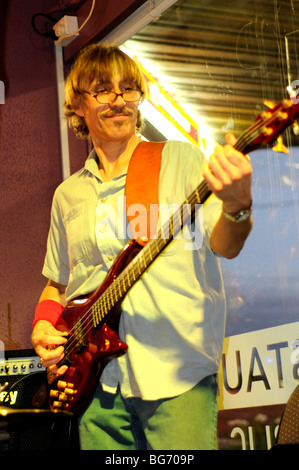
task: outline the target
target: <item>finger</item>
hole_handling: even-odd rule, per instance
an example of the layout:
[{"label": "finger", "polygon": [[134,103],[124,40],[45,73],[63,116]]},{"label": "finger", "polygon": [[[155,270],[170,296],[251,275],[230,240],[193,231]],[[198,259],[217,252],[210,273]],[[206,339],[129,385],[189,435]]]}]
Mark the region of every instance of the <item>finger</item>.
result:
[{"label": "finger", "polygon": [[233,133],[227,133],[225,136],[225,140],[228,145],[234,146],[236,144],[237,140]]},{"label": "finger", "polygon": [[[229,145],[224,146],[226,147],[219,148],[215,151],[214,158],[210,160],[214,164],[213,168],[219,178],[224,178],[223,181],[226,184],[228,176],[231,180],[240,179],[244,175],[251,174],[251,165],[249,160],[241,153],[237,151]],[[217,172],[217,165],[215,161],[219,164]]]},{"label": "finger", "polygon": [[[227,133],[225,137],[226,143],[228,145],[235,147],[237,140],[233,133]],[[244,159],[244,156],[246,161],[250,162],[250,157],[249,155],[245,155],[241,154]]]},{"label": "finger", "polygon": [[44,350],[43,359],[45,361],[50,362],[53,364],[57,362],[63,358],[64,352],[64,348],[63,346],[59,346],[57,347],[48,347],[48,348]]},{"label": "finger", "polygon": [[213,169],[208,166],[203,170],[203,173],[202,173],[205,180],[211,190],[216,193],[219,191],[221,191],[223,187],[223,183],[220,181],[219,181],[218,177],[214,175]]},{"label": "finger", "polygon": [[229,152],[230,147],[226,148],[219,147],[215,151],[211,157],[209,163],[209,168],[214,177],[225,186],[230,185],[232,178],[236,177],[236,168],[231,164],[227,158],[227,155]]},{"label": "finger", "polygon": [[43,329],[34,333],[33,337],[33,341],[38,343],[39,344],[44,347],[49,346],[55,345],[59,345],[63,344],[67,341],[67,337],[68,333],[65,331],[66,332],[61,332],[57,330],[53,327],[45,329]]},{"label": "finger", "polygon": [[49,370],[53,373],[57,375],[64,375],[66,372],[68,368],[68,366],[64,365],[60,367],[59,367],[56,365],[51,365],[49,368]]}]

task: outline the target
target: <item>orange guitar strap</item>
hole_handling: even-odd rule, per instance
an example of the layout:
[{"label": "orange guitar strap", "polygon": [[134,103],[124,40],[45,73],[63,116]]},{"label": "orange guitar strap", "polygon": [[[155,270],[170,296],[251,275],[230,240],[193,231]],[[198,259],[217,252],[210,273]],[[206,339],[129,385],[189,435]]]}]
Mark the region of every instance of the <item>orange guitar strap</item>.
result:
[{"label": "orange guitar strap", "polygon": [[165,142],[146,142],[142,141],[136,148],[131,157],[127,174],[125,191],[127,216],[133,236],[139,244],[143,246],[155,235],[158,222],[159,212],[159,178],[161,162],[161,155]]}]

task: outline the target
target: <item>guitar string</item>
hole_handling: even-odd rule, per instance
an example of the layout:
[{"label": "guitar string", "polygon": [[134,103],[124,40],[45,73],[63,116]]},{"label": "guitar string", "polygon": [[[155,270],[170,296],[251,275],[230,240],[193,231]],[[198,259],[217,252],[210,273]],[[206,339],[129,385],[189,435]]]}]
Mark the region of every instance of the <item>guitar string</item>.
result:
[{"label": "guitar string", "polygon": [[[76,333],[82,329],[82,325],[86,328],[90,328],[84,334],[88,334],[94,326],[94,305],[100,304],[100,310],[102,305],[105,304],[101,311],[101,322],[113,307],[129,289],[131,286],[130,282],[135,282],[134,279],[136,276],[133,271],[136,266],[139,257],[143,257],[146,266],[137,277],[138,278],[147,268],[152,261],[159,253],[165,245],[158,247],[158,250],[154,257],[147,252],[151,250],[151,244],[156,244],[163,239],[158,237],[162,235],[163,228],[161,228],[156,239],[151,240],[136,256],[132,261],[108,287],[102,295],[73,326],[69,332],[70,338],[65,344],[65,356],[58,362],[58,366],[63,365],[63,361],[67,359],[67,355],[72,351],[74,346],[79,343],[76,337]],[[247,131],[243,133],[237,141],[234,147],[241,152],[253,139],[257,137],[263,127],[266,127],[276,119],[277,110],[265,121],[258,121]],[[202,196],[200,193],[208,191],[208,187],[205,181],[202,181],[180,208],[181,212],[183,205],[190,204],[202,203]],[[104,299],[110,296],[114,304],[107,310],[107,300]],[[116,291],[118,287],[120,294],[119,298],[114,299],[111,290]],[[125,290],[122,292],[121,284]],[[178,225],[175,230],[180,230]],[[133,273],[133,278],[129,276]],[[119,283],[117,287],[115,283]],[[84,324],[87,319],[87,324]],[[171,219],[173,222],[173,215]],[[128,280],[128,286],[126,282]]]}]

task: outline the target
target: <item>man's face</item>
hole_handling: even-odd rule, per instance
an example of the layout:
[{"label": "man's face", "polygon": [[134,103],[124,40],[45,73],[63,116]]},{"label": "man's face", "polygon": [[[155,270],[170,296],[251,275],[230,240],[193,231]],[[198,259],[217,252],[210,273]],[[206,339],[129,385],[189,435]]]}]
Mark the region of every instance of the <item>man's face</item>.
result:
[{"label": "man's face", "polygon": [[[107,104],[101,104],[93,97],[85,92],[83,103],[77,111],[75,112],[81,116],[84,116],[87,127],[88,126],[91,137],[95,145],[101,142],[111,142],[124,141],[129,139],[135,134],[138,108],[139,102],[125,102],[121,96],[117,97],[114,102]],[[134,83],[124,80],[117,69],[111,77],[111,81],[99,85],[93,81],[90,85],[88,91],[95,93],[99,91],[113,91],[117,93],[121,93],[127,89],[136,87]]]}]

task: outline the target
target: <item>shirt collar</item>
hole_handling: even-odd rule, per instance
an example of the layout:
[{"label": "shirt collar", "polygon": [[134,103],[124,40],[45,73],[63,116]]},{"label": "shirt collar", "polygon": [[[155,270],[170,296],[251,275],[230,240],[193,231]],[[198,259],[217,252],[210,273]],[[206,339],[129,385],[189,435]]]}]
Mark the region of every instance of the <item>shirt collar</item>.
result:
[{"label": "shirt collar", "polygon": [[[83,171],[87,171],[88,172],[95,176],[95,177],[101,181],[103,181],[102,180],[99,174],[99,159],[96,153],[95,149],[93,149],[90,153],[87,159],[86,159]],[[126,167],[119,176],[118,176],[112,179],[116,180],[126,175],[127,171],[128,168]]]},{"label": "shirt collar", "polygon": [[95,149],[93,149],[90,153],[88,157],[85,162],[84,169],[85,170],[92,174],[97,178],[99,179],[99,169],[98,165],[99,161]]}]

